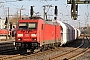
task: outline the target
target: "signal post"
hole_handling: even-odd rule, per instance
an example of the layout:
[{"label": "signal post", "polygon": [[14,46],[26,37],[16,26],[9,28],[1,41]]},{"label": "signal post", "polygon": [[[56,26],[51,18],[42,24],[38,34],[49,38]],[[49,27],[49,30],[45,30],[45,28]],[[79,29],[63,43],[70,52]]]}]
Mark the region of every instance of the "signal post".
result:
[{"label": "signal post", "polygon": [[90,4],[90,0],[67,0],[67,4],[71,4],[71,17],[73,20],[77,20],[78,14],[78,4]]}]

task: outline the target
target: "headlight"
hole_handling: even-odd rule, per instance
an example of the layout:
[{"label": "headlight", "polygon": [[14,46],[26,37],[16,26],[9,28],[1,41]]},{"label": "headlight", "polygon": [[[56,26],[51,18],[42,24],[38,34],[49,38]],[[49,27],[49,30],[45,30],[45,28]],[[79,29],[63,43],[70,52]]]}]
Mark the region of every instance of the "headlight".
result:
[{"label": "headlight", "polygon": [[37,41],[37,39],[36,38],[32,38],[33,41]]},{"label": "headlight", "polygon": [[18,37],[18,41],[21,41],[23,39],[19,38]]},{"label": "headlight", "polygon": [[36,37],[38,35],[34,34],[31,34],[31,37]]},{"label": "headlight", "polygon": [[18,37],[23,37],[23,34],[18,34]]}]

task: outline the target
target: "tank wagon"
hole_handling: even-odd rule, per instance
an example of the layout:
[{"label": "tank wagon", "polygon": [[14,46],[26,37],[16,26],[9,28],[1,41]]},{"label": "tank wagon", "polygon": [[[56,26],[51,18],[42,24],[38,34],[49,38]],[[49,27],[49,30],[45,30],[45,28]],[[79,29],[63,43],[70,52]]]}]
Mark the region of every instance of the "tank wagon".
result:
[{"label": "tank wagon", "polygon": [[58,46],[65,44],[76,39],[78,37],[77,33],[79,33],[75,31],[78,30],[74,28],[70,25],[66,23],[63,23],[60,21],[55,22],[49,21],[46,20],[46,21],[39,17],[40,18],[28,19],[18,20],[18,23],[16,27],[16,32],[15,41],[15,45],[17,49],[22,49],[22,48],[31,50],[33,52],[35,49],[40,48],[41,48],[41,50],[47,47]]}]

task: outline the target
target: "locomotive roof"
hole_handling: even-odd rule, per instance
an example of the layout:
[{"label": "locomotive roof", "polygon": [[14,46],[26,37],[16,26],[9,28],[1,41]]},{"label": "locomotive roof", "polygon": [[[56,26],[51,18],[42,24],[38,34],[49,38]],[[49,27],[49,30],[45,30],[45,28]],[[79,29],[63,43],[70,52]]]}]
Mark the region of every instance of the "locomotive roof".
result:
[{"label": "locomotive roof", "polygon": [[32,19],[33,20],[40,19],[44,20],[45,23],[48,24],[58,25],[56,24],[58,23],[52,22],[53,21],[48,19],[46,20],[45,21],[42,17],[33,16],[35,17],[23,18],[22,19],[22,20],[29,19],[27,20]]},{"label": "locomotive roof", "polygon": [[29,19],[40,19],[45,20],[41,17],[33,16],[35,17],[29,17]]},{"label": "locomotive roof", "polygon": [[45,20],[45,23],[48,24],[57,25],[57,23],[53,22],[51,21],[53,20]]}]

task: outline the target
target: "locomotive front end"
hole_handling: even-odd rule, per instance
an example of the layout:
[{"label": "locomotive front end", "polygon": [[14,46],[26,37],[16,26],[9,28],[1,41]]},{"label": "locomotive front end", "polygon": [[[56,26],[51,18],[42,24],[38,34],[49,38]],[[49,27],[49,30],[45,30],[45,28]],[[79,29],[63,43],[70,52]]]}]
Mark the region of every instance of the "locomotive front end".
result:
[{"label": "locomotive front end", "polygon": [[27,23],[26,22],[24,23],[20,22],[22,23],[19,23],[19,29],[17,30],[16,39],[17,42],[36,42],[37,40],[37,23],[33,23],[35,22],[31,23],[32,22]]},{"label": "locomotive front end", "polygon": [[19,20],[16,33],[15,39],[16,41],[15,42],[15,46],[20,49],[21,48],[31,49],[35,49],[38,45],[37,38],[37,30],[38,20]]}]

